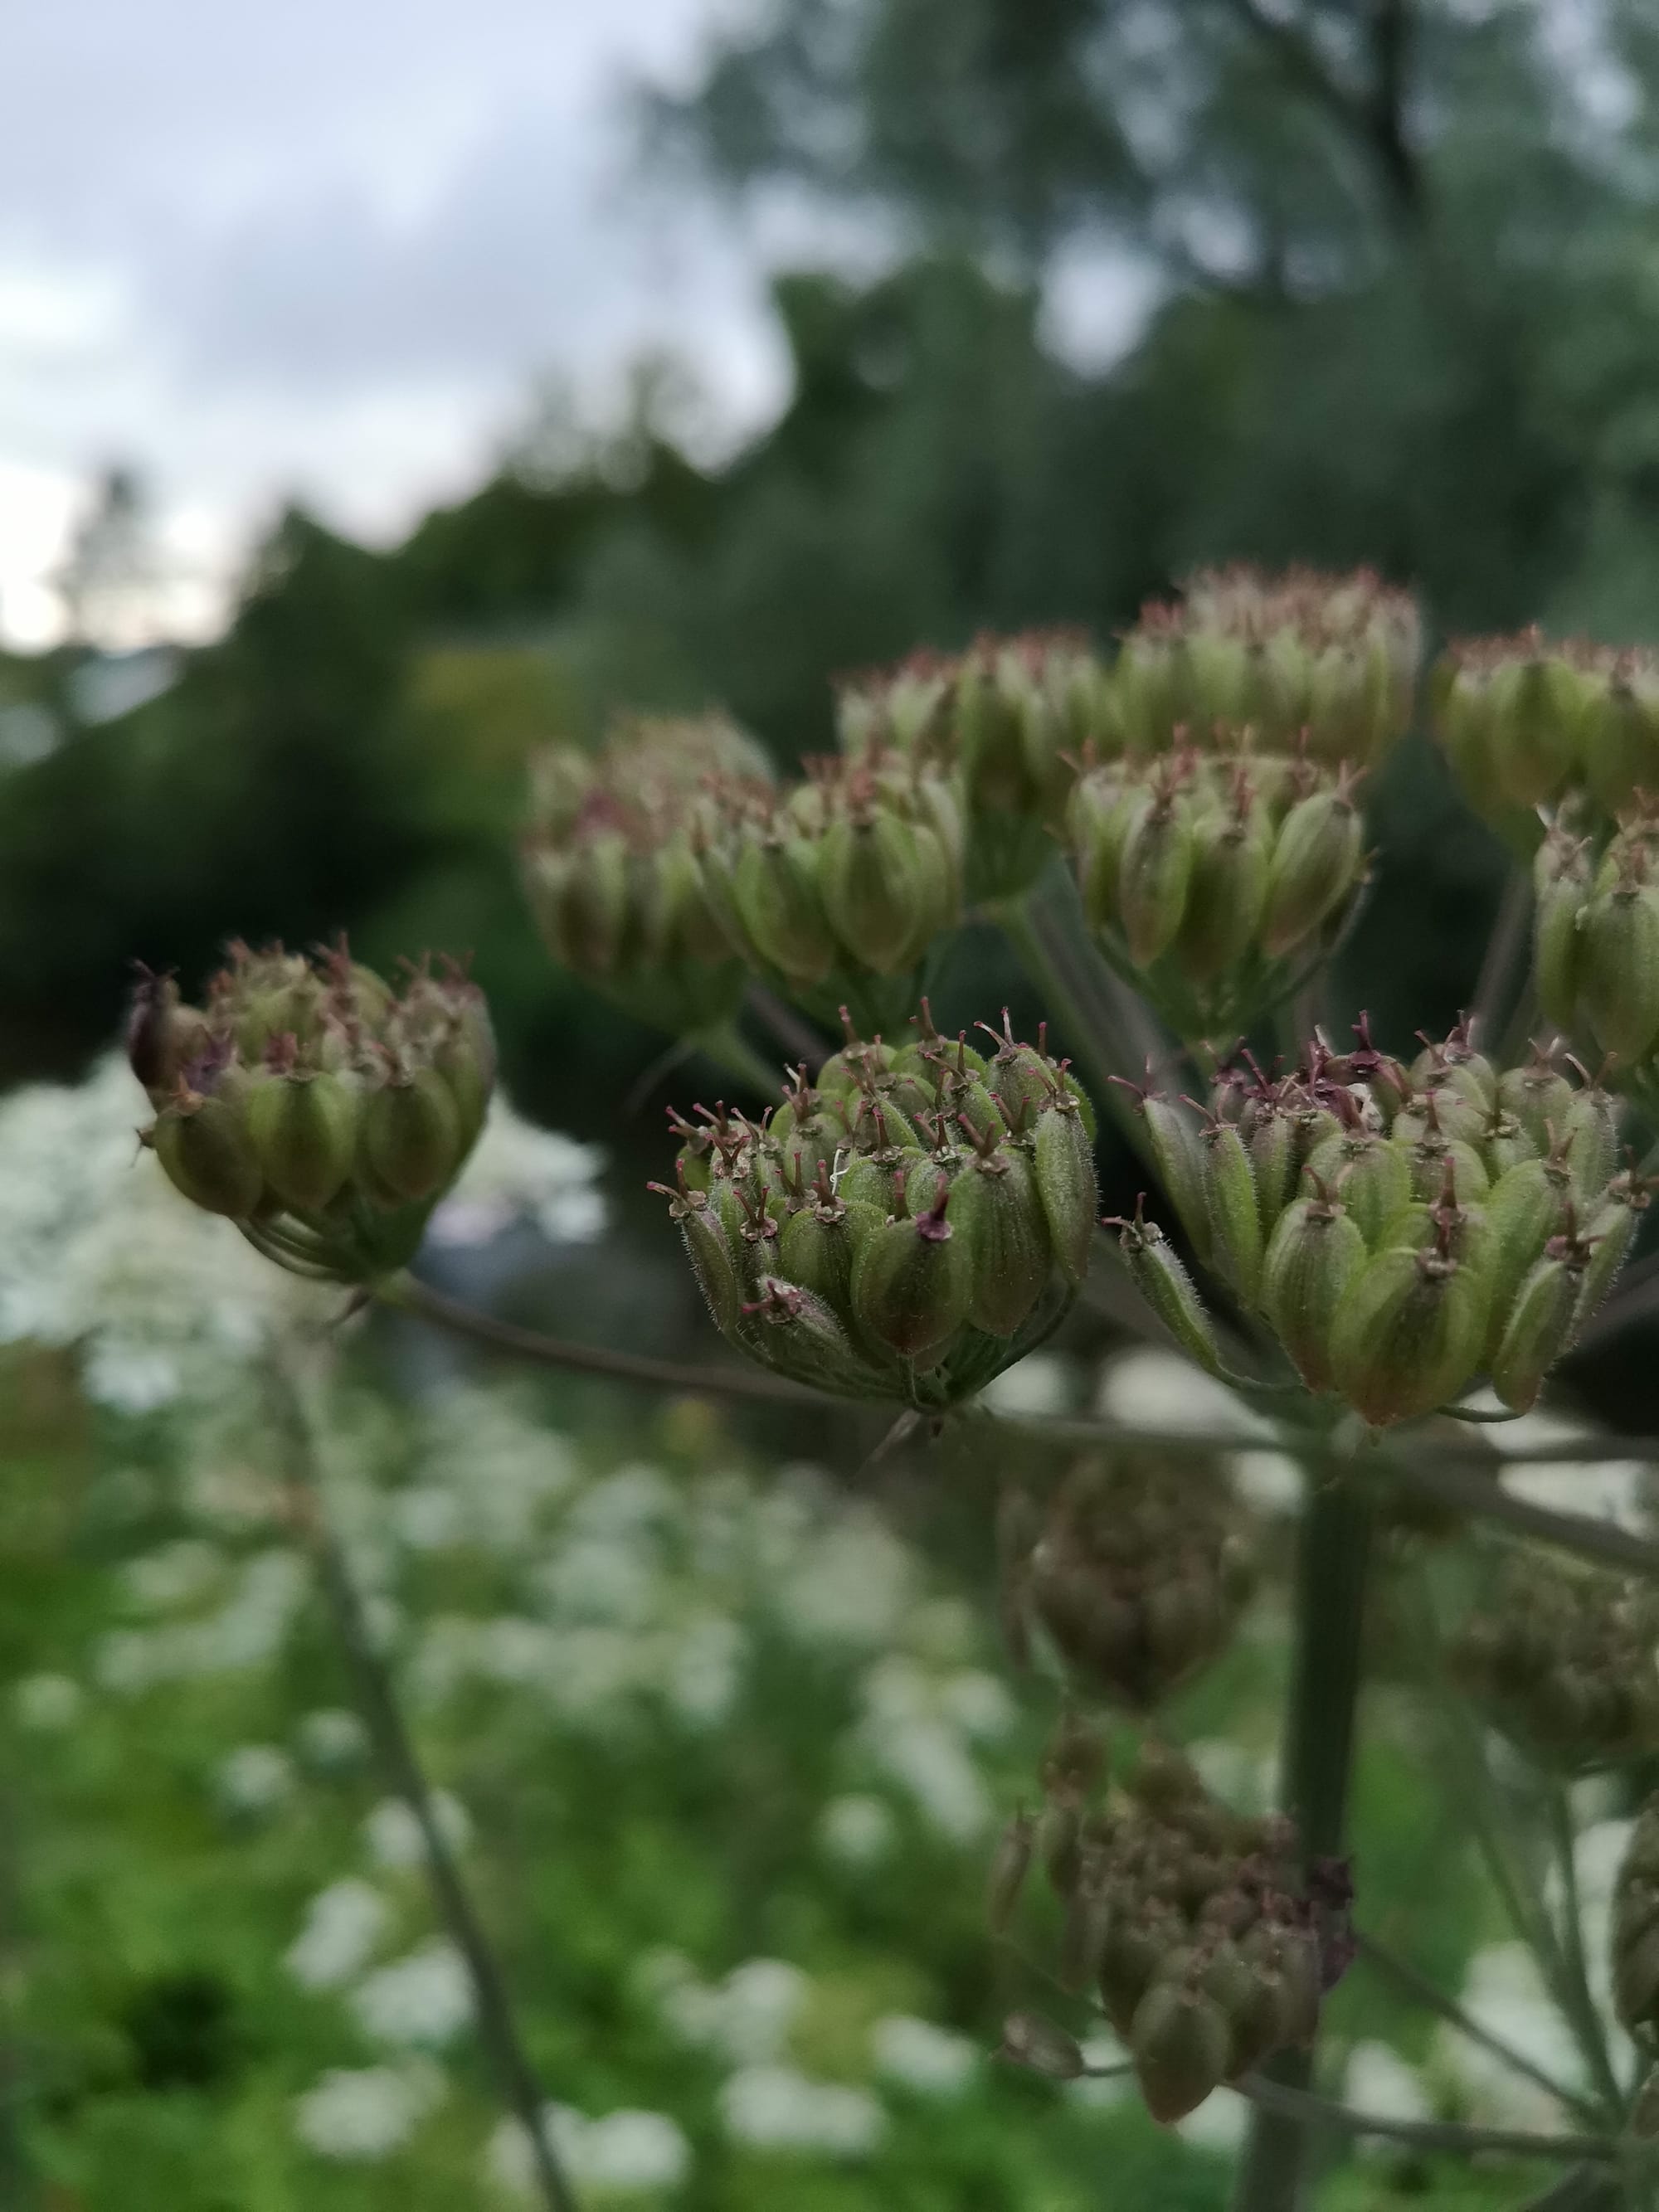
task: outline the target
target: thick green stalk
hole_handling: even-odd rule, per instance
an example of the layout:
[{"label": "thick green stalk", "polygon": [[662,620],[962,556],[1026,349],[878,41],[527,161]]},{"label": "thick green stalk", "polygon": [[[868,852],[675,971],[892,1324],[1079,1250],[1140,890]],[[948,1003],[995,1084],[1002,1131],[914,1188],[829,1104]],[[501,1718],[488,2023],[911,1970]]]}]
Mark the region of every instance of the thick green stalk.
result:
[{"label": "thick green stalk", "polygon": [[1106,1018],[1106,1009],[1091,1002],[1053,932],[1043,927],[1037,892],[1030,892],[1019,898],[1000,902],[989,912],[1007,939],[1023,969],[1084,1064],[1093,1098],[1102,1109],[1110,1114],[1127,1144],[1149,1168],[1154,1167],[1145,1125],[1115,1078],[1135,1079],[1141,1066]]},{"label": "thick green stalk", "polygon": [[743,1036],[734,1021],[713,1029],[694,1032],[684,1039],[685,1045],[720,1067],[748,1090],[769,1102],[775,1102],[782,1087],[780,1074]]},{"label": "thick green stalk", "polygon": [[[1372,1508],[1363,1488],[1326,1464],[1310,1471],[1306,1501],[1298,1536],[1292,1668],[1283,1757],[1282,1801],[1298,1824],[1304,1866],[1344,1854],[1362,1657],[1364,1606],[1372,1537]],[[1256,2107],[1231,2197],[1231,2212],[1296,2212],[1304,2202],[1312,2123],[1294,2106],[1272,2110]],[[1265,2069],[1267,2077],[1289,2090],[1306,2090],[1314,2073],[1311,2051],[1283,2053]]]}]

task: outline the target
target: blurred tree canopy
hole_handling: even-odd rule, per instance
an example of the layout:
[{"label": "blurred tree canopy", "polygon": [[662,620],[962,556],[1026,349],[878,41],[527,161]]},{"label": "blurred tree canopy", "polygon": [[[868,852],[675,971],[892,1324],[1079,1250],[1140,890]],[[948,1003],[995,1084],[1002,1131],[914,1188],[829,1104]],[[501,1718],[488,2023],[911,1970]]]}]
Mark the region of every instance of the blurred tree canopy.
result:
[{"label": "blurred tree canopy", "polygon": [[[958,645],[980,629],[1064,622],[1107,632],[1191,563],[1231,556],[1374,564],[1421,589],[1432,622],[1452,629],[1544,622],[1626,638],[1659,635],[1658,18],[1633,0],[773,0],[714,41],[694,94],[643,103],[653,152],[720,189],[816,194],[898,242],[890,273],[859,283],[821,270],[781,275],[772,295],[793,370],[781,418],[716,469],[687,455],[659,366],[636,376],[623,421],[588,435],[555,410],[506,453],[488,483],[382,555],[349,544],[301,514],[284,516],[253,562],[234,621],[161,698],[113,722],[77,723],[64,653],[0,666],[0,696],[50,699],[64,733],[48,757],[0,766],[0,1075],[70,1067],[109,1034],[133,953],[197,975],[230,932],[310,938],[344,926],[374,958],[431,943],[472,946],[501,1016],[509,1078],[525,1099],[579,1121],[618,1096],[657,1047],[547,968],[506,867],[526,750],[547,734],[596,729],[611,706],[728,704],[787,758],[829,742],[831,677],[926,643]],[[1383,1025],[1451,1018],[1503,864],[1423,750],[1406,749],[1376,802],[1390,860],[1352,962]],[[1133,341],[1105,367],[1081,368],[1055,343],[1069,298],[1131,289],[1151,303]],[[587,1108],[561,1088],[580,1064]]]}]

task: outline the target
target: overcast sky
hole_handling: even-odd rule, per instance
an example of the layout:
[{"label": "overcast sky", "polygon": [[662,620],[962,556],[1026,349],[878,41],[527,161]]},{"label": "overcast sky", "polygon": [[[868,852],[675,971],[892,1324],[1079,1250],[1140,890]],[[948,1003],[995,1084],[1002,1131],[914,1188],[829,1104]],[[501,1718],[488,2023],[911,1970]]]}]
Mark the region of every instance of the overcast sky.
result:
[{"label": "overcast sky", "polygon": [[[21,0],[8,9],[0,96],[0,633],[32,642],[48,634],[57,610],[43,586],[90,476],[106,461],[128,458],[146,471],[183,564],[220,575],[249,531],[291,489],[346,526],[380,536],[475,480],[543,370],[562,369],[600,412],[622,364],[647,344],[669,343],[699,368],[728,427],[760,420],[782,395],[783,364],[759,298],[760,247],[723,214],[640,183],[620,95],[632,70],[686,82],[713,0]],[[203,619],[201,592],[175,611]]]}]

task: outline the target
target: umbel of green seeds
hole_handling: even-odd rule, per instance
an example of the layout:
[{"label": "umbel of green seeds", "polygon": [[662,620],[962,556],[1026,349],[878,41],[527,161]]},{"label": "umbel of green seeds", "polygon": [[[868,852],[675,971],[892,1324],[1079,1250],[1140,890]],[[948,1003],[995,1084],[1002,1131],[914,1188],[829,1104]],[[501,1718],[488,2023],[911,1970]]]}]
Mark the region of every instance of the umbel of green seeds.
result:
[{"label": "umbel of green seeds", "polygon": [[769,791],[772,774],[764,750],[733,725],[713,714],[701,719],[629,718],[617,721],[597,755],[568,744],[542,755],[532,776],[532,824],[522,854],[526,889],[549,949],[560,964],[644,1021],[678,1035],[713,1029],[732,1018],[745,985],[744,963],[712,896],[706,855],[724,816],[715,792]]},{"label": "umbel of green seeds", "polygon": [[1351,911],[1365,873],[1363,826],[1349,769],[1322,765],[1301,739],[1288,757],[1260,752],[1250,728],[1222,724],[1210,732],[1206,750],[1187,742],[1150,758],[1133,754],[1090,762],[1082,770],[1067,808],[1067,837],[1085,914],[1110,963],[1133,977],[1178,1032],[1191,1038],[1235,1031],[1293,982],[1297,971],[1329,950]]},{"label": "umbel of green seeds", "polygon": [[1004,1564],[1019,1602],[1047,1632],[1079,1693],[1134,1712],[1147,1712],[1209,1665],[1229,1644],[1255,1583],[1255,1551],[1249,1522],[1218,1462],[1150,1450],[1092,1458],[1079,1464],[1054,1493],[1027,1559]]},{"label": "umbel of green seeds", "polygon": [[1512,636],[1472,639],[1452,644],[1436,666],[1429,684],[1434,729],[1472,805],[1496,827],[1530,850],[1550,817],[1563,820],[1578,834],[1603,837],[1613,819],[1659,788],[1659,658],[1644,649],[1614,650],[1584,640],[1551,641],[1535,627]]},{"label": "umbel of green seeds", "polygon": [[[1650,1199],[1644,1179],[1619,1166],[1617,1108],[1607,1092],[1541,1047],[1524,1066],[1499,1071],[1476,1049],[1464,1025],[1406,1065],[1374,1048],[1362,1018],[1357,1049],[1339,1055],[1317,1036],[1292,1074],[1266,1073],[1249,1058],[1220,1071],[1206,1108],[1136,1091],[1150,1145],[1194,1253],[1239,1308],[1267,1322],[1307,1388],[1342,1399],[1377,1429],[1451,1405],[1484,1375],[1506,1406],[1524,1412],[1613,1285]],[[1212,1328],[1196,1289],[1167,1243],[1140,1217],[1118,1226],[1128,1269],[1187,1351],[1214,1372],[1218,1364]]]},{"label": "umbel of green seeds", "polygon": [[850,759],[872,761],[895,751],[951,780],[964,809],[966,888],[975,900],[1006,899],[1030,887],[1050,859],[1078,758],[1103,740],[1107,727],[1107,672],[1084,640],[1066,632],[1041,632],[1003,638],[984,637],[957,658],[918,653],[895,669],[853,678],[842,688],[837,706],[842,749]]},{"label": "umbel of green seeds", "polygon": [[1300,748],[1329,769],[1346,762],[1358,770],[1376,764],[1410,722],[1420,648],[1419,623],[1410,596],[1387,587],[1370,571],[1328,576],[1298,568],[1278,575],[1237,565],[1200,573],[1186,580],[1178,603],[1150,603],[1124,639],[1112,674],[1110,715],[1117,751],[1142,756],[1168,750],[1186,738],[1205,743],[1215,724],[1251,726],[1264,753],[1290,757]]},{"label": "umbel of green seeds", "polygon": [[1586,1048],[1607,1054],[1616,1080],[1650,1103],[1659,1091],[1659,820],[1649,802],[1620,815],[1605,847],[1561,826],[1551,830],[1535,856],[1534,971],[1540,1006],[1547,1017]]},{"label": "umbel of green seeds", "polygon": [[1507,1560],[1493,1587],[1464,1621],[1453,1648],[1454,1669],[1494,1726],[1539,1763],[1568,1776],[1581,1775],[1651,1757],[1659,1748],[1659,1601],[1650,1585],[1551,1553],[1528,1551]]},{"label": "umbel of green seeds", "polygon": [[811,1082],[801,1068],[778,1108],[755,1121],[718,1108],[674,1125],[682,1139],[674,1190],[664,1189],[714,1319],[730,1340],[783,1376],[845,1395],[935,1409],[966,1397],[1047,1336],[1067,1311],[1087,1267],[1097,1208],[1091,1105],[1064,1063],[1002,1031],[989,1033],[989,1054],[935,1030],[925,1002],[905,1046],[858,1037],[848,1018],[846,1042]]},{"label": "umbel of green seeds", "polygon": [[[1326,1865],[1304,1876],[1291,1823],[1240,1816],[1213,1798],[1180,1755],[1145,1745],[1133,1771],[1103,1787],[1101,1762],[1089,1767],[1052,1749],[1044,1766],[1044,1809],[1036,1823],[1020,1814],[997,1852],[1005,1879],[992,1889],[992,1911],[1008,1926],[1039,1865],[1062,1913],[1056,1979],[1079,1995],[1094,1990],[1130,2053],[1141,2095],[1154,2118],[1171,2125],[1197,2108],[1216,2087],[1253,2071],[1277,2051],[1312,2042],[1324,1996],[1353,1955],[1346,1869]],[[1004,2056],[1046,2071],[1047,2043],[1027,2057],[1005,2045]]]},{"label": "umbel of green seeds", "polygon": [[963,830],[958,793],[950,776],[894,750],[851,760],[810,762],[806,780],[780,793],[754,783],[727,783],[718,793],[719,824],[707,848],[707,878],[722,927],[750,969],[789,997],[828,1018],[845,1002],[872,1024],[902,1019],[915,1003],[921,965],[936,940],[957,924],[961,912]]},{"label": "umbel of green seeds", "polygon": [[236,945],[199,1008],[182,1004],[173,979],[143,974],[127,1031],[131,1063],[157,1113],[143,1136],[173,1183],[193,1204],[232,1219],[258,1250],[293,1272],[319,1279],[361,1285],[403,1266],[413,1255],[429,1213],[455,1177],[483,1127],[495,1074],[495,1048],[483,995],[456,965],[411,967],[396,992],[340,947],[312,959]]}]

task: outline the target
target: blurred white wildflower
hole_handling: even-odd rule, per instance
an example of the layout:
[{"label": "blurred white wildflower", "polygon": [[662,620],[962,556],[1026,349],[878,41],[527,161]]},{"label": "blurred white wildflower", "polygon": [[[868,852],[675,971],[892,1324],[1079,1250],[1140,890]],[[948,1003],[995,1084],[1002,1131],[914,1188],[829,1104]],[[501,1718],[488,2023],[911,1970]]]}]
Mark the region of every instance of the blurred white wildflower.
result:
[{"label": "blurred white wildflower", "polygon": [[[416,1814],[402,1799],[388,1798],[376,1805],[363,1821],[364,1839],[370,1855],[376,1863],[391,1869],[411,1869],[422,1866],[426,1855],[425,1843]],[[447,1791],[439,1788],[431,1793],[434,1818],[441,1838],[453,1851],[464,1848],[471,1834],[471,1821],[462,1804]]]},{"label": "blurred white wildflower", "polygon": [[1204,2102],[1176,2124],[1176,2131],[1183,2140],[1195,2147],[1224,2154],[1232,2154],[1241,2147],[1248,2129],[1250,2108],[1244,2099],[1224,2087],[1213,2092]]},{"label": "blurred white wildflower", "polygon": [[785,1629],[805,1643],[880,1647],[891,1642],[915,1595],[915,1566],[910,1553],[872,1511],[854,1507],[793,1553],[775,1595],[775,1607]]},{"label": "blurred white wildflower", "polygon": [[304,2144],[320,2156],[343,2161],[377,2162],[401,2148],[441,2094],[441,2081],[433,2068],[419,2065],[403,2068],[380,2066],[356,2069],[338,2069],[327,2071],[295,2105],[295,2131]]},{"label": "blurred white wildflower", "polygon": [[[622,2109],[592,2120],[569,2108],[550,2104],[544,2108],[540,2122],[547,2141],[574,2185],[580,2189],[619,2195],[650,2194],[675,2189],[688,2177],[691,2163],[691,2148],[682,2130],[670,2116],[651,2111]],[[521,2122],[508,2118],[498,2124],[489,2141],[485,2157],[493,2179],[504,2189],[527,2196],[535,2192],[531,2139]]]},{"label": "blurred white wildflower", "polygon": [[994,1811],[988,1789],[967,1747],[960,1723],[950,1713],[945,1686],[956,1677],[936,1678],[902,1655],[894,1655],[870,1668],[864,1679],[860,1741],[882,1770],[907,1790],[930,1823],[955,1842],[967,1843],[983,1832]]},{"label": "blurred white wildflower", "polygon": [[590,1243],[601,1233],[605,1220],[604,1200],[594,1186],[604,1156],[599,1149],[525,1121],[497,1091],[482,1135],[454,1188],[433,1214],[427,1234],[441,1247],[481,1246],[521,1221],[532,1222],[550,1243]]},{"label": "blurred white wildflower", "polygon": [[183,1539],[141,1554],[125,1563],[118,1575],[127,1595],[141,1607],[155,1611],[167,1611],[203,1595],[227,1565],[226,1553],[216,1546],[202,1539]]},{"label": "blurred white wildflower", "polygon": [[148,1629],[112,1632],[101,1640],[94,1655],[94,1671],[103,1687],[135,1695],[161,1682],[261,1667],[276,1655],[307,1592],[306,1567],[293,1553],[273,1547],[252,1555],[241,1568],[223,1605],[210,1613]]},{"label": "blurred white wildflower", "polygon": [[1246,1813],[1266,1812],[1271,1805],[1276,1781],[1277,1759],[1273,1753],[1255,1751],[1247,1745],[1223,1738],[1209,1738],[1188,1745],[1188,1755],[1207,1790],[1237,1810]]},{"label": "blurred white wildflower", "polygon": [[362,1969],[381,1939],[391,1917],[391,1909],[382,1895],[365,1881],[347,1877],[331,1884],[312,1899],[301,1931],[285,1954],[283,1964],[295,1979],[311,1990],[342,1987]]},{"label": "blurred white wildflower", "polygon": [[0,1341],[25,1339],[80,1347],[85,1387],[98,1401],[141,1413],[189,1395],[217,1395],[234,1382],[235,1370],[286,1319],[333,1311],[338,1301],[262,1261],[230,1225],[188,1205],[138,1149],[135,1131],[150,1118],[147,1103],[120,1054],[107,1054],[79,1086],[27,1085],[0,1102]]},{"label": "blurred white wildflower", "polygon": [[820,1842],[828,1855],[854,1869],[875,1864],[890,1854],[896,1840],[897,1825],[890,1808],[882,1799],[866,1794],[848,1794],[831,1800],[822,1810],[817,1828]]},{"label": "blurred white wildflower", "polygon": [[994,1412],[1010,1416],[1059,1415],[1070,1410],[1073,1400],[1073,1373],[1070,1363],[1054,1353],[1037,1352],[1027,1356],[994,1378],[982,1394],[983,1402]]},{"label": "blurred white wildflower", "polygon": [[941,1712],[975,1740],[995,1740],[1009,1732],[1018,1717],[1018,1706],[1005,1684],[997,1677],[981,1670],[963,1668],[941,1677],[936,1692]]},{"label": "blurred white wildflower", "polygon": [[1299,1504],[1303,1493],[1303,1476],[1297,1463],[1287,1455],[1272,1450],[1250,1450],[1233,1454],[1230,1462],[1237,1492],[1245,1503],[1264,1515],[1292,1512]]},{"label": "blurred white wildflower", "polygon": [[295,1737],[301,1756],[307,1764],[321,1771],[335,1772],[354,1767],[365,1758],[371,1746],[368,1728],[357,1715],[347,1710],[325,1708],[304,1714],[296,1724]]},{"label": "blurred white wildflower", "polygon": [[[1379,2118],[1413,2122],[1432,2118],[1432,2105],[1419,2073],[1387,2044],[1372,2039],[1357,2044],[1350,2053],[1346,2071],[1343,2101],[1353,2110]],[[1360,2138],[1359,2148],[1385,2153],[1390,2148],[1384,2138]]]},{"label": "blurred white wildflower", "polygon": [[[1060,2092],[1067,2102],[1089,2109],[1105,2109],[1127,2100],[1137,2093],[1127,2069],[1127,2051],[1122,2042],[1107,2027],[1081,2039],[1080,2045],[1085,2065],[1097,2071],[1064,2084]],[[1125,2068],[1125,2071],[1109,2074],[1103,2069]]]},{"label": "blurred white wildflower", "polygon": [[71,1678],[59,1674],[41,1673],[23,1678],[15,1686],[12,1694],[13,1711],[19,1724],[27,1729],[44,1733],[59,1730],[71,1725],[83,1707],[84,1695],[79,1684]]},{"label": "blurred white wildflower", "polygon": [[740,1688],[748,1642],[738,1623],[721,1614],[706,1613],[693,1619],[678,1632],[665,1656],[664,1686],[669,1703],[684,1720],[700,1728],[715,1727],[730,1717]]},{"label": "blurred white wildflower", "polygon": [[221,1761],[214,1775],[214,1792],[228,1812],[241,1816],[258,1816],[272,1811],[292,1794],[296,1777],[289,1755],[276,1745],[248,1743],[232,1751]]},{"label": "blurred white wildflower", "polygon": [[761,1958],[742,1963],[717,1984],[702,1984],[688,1972],[678,1976],[659,1964],[657,1999],[665,2024],[685,2042],[715,2051],[733,2064],[759,2063],[781,2054],[810,1992],[810,1979],[800,1968],[787,1961]]},{"label": "blurred white wildflower", "polygon": [[[1629,2049],[1626,2037],[1616,2021],[1612,1992],[1611,1936],[1615,1887],[1635,1822],[1628,1818],[1599,1820],[1577,1832],[1573,1850],[1574,1875],[1589,1989],[1610,2037],[1620,2048]],[[1565,1908],[1558,1870],[1552,1869],[1546,1887],[1546,1900],[1559,1917]]]},{"label": "blurred white wildflower", "polygon": [[435,1936],[407,1954],[377,1969],[351,1992],[351,2009],[366,2034],[381,2043],[439,2048],[454,2039],[470,2022],[474,2013],[471,1985],[462,1954],[448,1939]]},{"label": "blurred white wildflower", "polygon": [[849,2158],[867,2154],[876,2147],[885,2130],[886,2116],[878,2100],[866,2089],[811,2080],[792,2069],[776,2065],[750,2065],[731,2075],[719,2095],[721,2117],[730,2136],[757,2148],[813,2151]]},{"label": "blurred white wildflower", "polygon": [[877,2072],[928,2096],[957,2095],[967,2087],[980,2065],[981,2052],[971,2040],[914,2015],[893,2014],[878,2019],[871,2033],[871,2051]]},{"label": "blurred white wildflower", "polygon": [[570,1491],[580,1465],[570,1441],[546,1426],[538,1410],[514,1391],[497,1385],[447,1389],[424,1413],[419,1481],[399,1498],[419,1498],[404,1517],[401,1504],[395,1522],[398,1540],[413,1549],[435,1549],[465,1541],[516,1556],[533,1538],[546,1504]]},{"label": "blurred white wildflower", "polygon": [[[109,1053],[79,1085],[29,1085],[0,1100],[0,1342],[26,1339],[79,1347],[86,1389],[97,1401],[137,1413],[188,1398],[222,1397],[273,1331],[299,1320],[332,1316],[340,1304],[337,1291],[302,1282],[258,1256],[231,1225],[189,1205],[139,1149],[136,1131],[152,1116],[123,1056]],[[479,1243],[518,1218],[531,1218],[556,1242],[589,1242],[603,1228],[604,1204],[594,1185],[600,1158],[595,1149],[531,1127],[500,1099],[455,1191],[434,1215],[432,1232],[441,1243]]]}]

